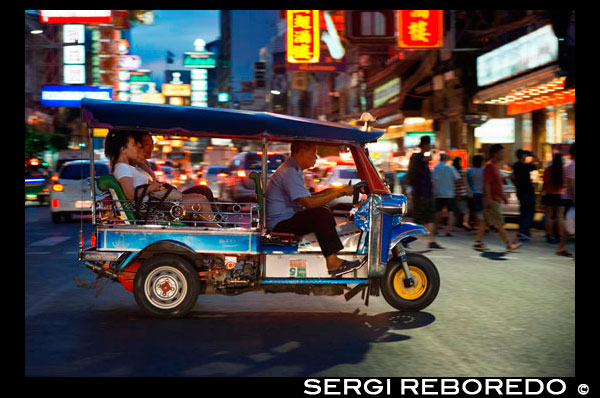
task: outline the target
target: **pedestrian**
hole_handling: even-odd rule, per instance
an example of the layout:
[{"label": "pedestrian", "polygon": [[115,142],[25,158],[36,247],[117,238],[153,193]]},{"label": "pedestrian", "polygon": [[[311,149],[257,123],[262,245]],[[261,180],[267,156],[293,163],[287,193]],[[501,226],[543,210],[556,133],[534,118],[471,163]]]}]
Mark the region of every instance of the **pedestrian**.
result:
[{"label": "pedestrian", "polygon": [[[573,143],[570,148],[570,153],[571,160],[564,168],[563,173],[564,189],[562,194],[563,204],[565,208],[564,216],[571,207],[575,207],[575,143]],[[568,234],[563,222],[563,227],[561,231],[561,238],[558,245],[557,244],[556,254],[561,256],[572,257],[573,254],[565,250]]]},{"label": "pedestrian", "polygon": [[518,235],[519,241],[526,241],[531,239],[531,234],[530,229],[534,219],[536,203],[535,196],[535,191],[531,180],[530,173],[539,168],[536,164],[529,161],[533,154],[518,148],[516,152],[517,162],[514,163],[512,173],[512,180],[516,188],[516,192],[520,205],[519,228]]},{"label": "pedestrian", "polygon": [[405,178],[412,189],[412,194],[414,217],[414,222],[425,225],[429,232],[429,238],[428,248],[443,249],[435,240],[436,225],[435,222],[435,204],[431,171],[428,164],[431,160],[431,145],[429,136],[422,136],[420,140],[419,150],[412,154],[410,159],[407,173]]},{"label": "pedestrian", "polygon": [[472,168],[468,169],[466,173],[467,181],[472,194],[470,211],[475,217],[475,229],[478,229],[481,224],[483,224],[483,178],[483,155],[474,155],[472,159]]},{"label": "pedestrian", "polygon": [[[546,241],[549,243],[558,243],[560,239],[558,237],[563,227],[563,219],[564,207],[562,199],[562,194],[564,189],[563,170],[563,161],[561,153],[555,153],[553,156],[552,164],[545,169],[543,176],[542,203],[546,218],[545,224],[546,234]],[[556,237],[553,237],[555,225],[556,227]]]},{"label": "pedestrian", "polygon": [[461,225],[468,231],[473,230],[469,224],[469,220],[470,216],[468,203],[470,198],[472,198],[472,193],[466,179],[466,175],[465,171],[462,167],[462,158],[457,156],[453,161],[453,165],[460,177],[460,178],[456,180],[455,191],[456,207],[458,211],[457,216],[458,217],[459,213],[462,217]]},{"label": "pedestrian", "polygon": [[445,152],[440,155],[440,161],[435,167],[433,173],[435,202],[436,204],[436,222],[440,222],[446,214],[447,220],[446,236],[452,236],[455,219],[454,215],[457,213],[455,194],[455,189],[456,181],[461,178],[455,168],[447,163],[450,158]]},{"label": "pedestrian", "polygon": [[486,163],[483,173],[483,193],[484,215],[484,221],[478,228],[473,247],[476,250],[488,250],[487,246],[482,240],[487,225],[494,226],[506,246],[507,251],[513,251],[521,245],[516,239],[511,244],[504,229],[504,221],[501,210],[501,203],[508,203],[503,191],[502,177],[500,173],[500,169],[504,156],[504,149],[502,145],[498,144],[493,144],[490,149],[490,160]]}]

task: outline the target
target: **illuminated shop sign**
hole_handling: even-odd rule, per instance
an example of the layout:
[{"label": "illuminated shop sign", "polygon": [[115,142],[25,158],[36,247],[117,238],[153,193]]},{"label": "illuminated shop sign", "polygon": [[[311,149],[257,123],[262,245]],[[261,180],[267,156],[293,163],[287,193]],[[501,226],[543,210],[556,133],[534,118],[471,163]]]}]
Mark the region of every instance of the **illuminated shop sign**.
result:
[{"label": "illuminated shop sign", "polygon": [[64,64],[85,64],[85,45],[72,45],[70,46],[65,46],[63,49],[63,56]]},{"label": "illuminated shop sign", "polygon": [[166,96],[183,97],[187,97],[191,96],[191,84],[170,84],[164,83],[166,84],[162,84],[162,94]]},{"label": "illuminated shop sign", "polygon": [[63,66],[63,80],[65,84],[85,84],[86,75],[85,72],[85,65],[69,65],[67,64]]},{"label": "illuminated shop sign", "polygon": [[558,60],[558,41],[550,24],[543,27],[499,48],[477,57],[477,82],[478,86],[484,86],[515,75],[520,73]]},{"label": "illuminated shop sign", "polygon": [[81,24],[66,24],[63,28],[63,43],[70,44],[85,44],[85,25]]},{"label": "illuminated shop sign", "polygon": [[421,136],[430,136],[430,142],[432,147],[435,146],[435,142],[436,132],[407,132],[404,138],[404,148],[411,148],[418,147],[420,143]]},{"label": "illuminated shop sign", "polygon": [[292,63],[315,63],[319,62],[320,56],[320,49],[319,10],[287,10],[287,62]]},{"label": "illuminated shop sign", "polygon": [[494,118],[487,121],[487,122],[474,129],[474,136],[479,139],[479,143],[495,144],[496,143],[515,143],[515,118],[502,118],[500,119]]},{"label": "illuminated shop sign", "polygon": [[112,23],[112,10],[40,10],[40,22],[45,23],[83,23],[81,24],[90,23]]},{"label": "illuminated shop sign", "polygon": [[152,81],[151,74],[151,70],[145,69],[137,69],[139,70],[135,70],[129,71],[129,82],[131,83],[136,82],[143,82],[147,83]]},{"label": "illuminated shop sign", "polygon": [[112,100],[112,87],[84,86],[50,85],[46,85],[42,87],[41,100],[41,104],[44,106],[55,107],[80,107],[82,98],[89,98],[105,100]]},{"label": "illuminated shop sign", "polygon": [[132,70],[138,69],[140,68],[142,63],[141,58],[140,56],[134,55],[127,55],[123,56],[119,56],[119,68],[123,69]]},{"label": "illuminated shop sign", "polygon": [[443,10],[397,10],[398,22],[398,44],[400,48],[438,48],[443,46],[443,21],[444,19]]},{"label": "illuminated shop sign", "polygon": [[183,60],[183,66],[187,68],[216,68],[216,62],[215,55],[213,52],[203,51],[195,51],[191,52],[185,52]]},{"label": "illuminated shop sign", "polygon": [[373,106],[376,107],[385,103],[389,100],[397,96],[401,92],[401,87],[400,78],[394,78],[388,82],[376,88],[375,87],[373,98]]}]

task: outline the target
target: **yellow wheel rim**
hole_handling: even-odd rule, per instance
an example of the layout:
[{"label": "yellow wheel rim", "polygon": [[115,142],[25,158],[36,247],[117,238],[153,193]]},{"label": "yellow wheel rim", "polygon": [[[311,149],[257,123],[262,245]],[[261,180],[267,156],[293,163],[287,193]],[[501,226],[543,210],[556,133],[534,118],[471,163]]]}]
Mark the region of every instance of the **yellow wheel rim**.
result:
[{"label": "yellow wheel rim", "polygon": [[424,272],[419,267],[409,266],[410,273],[413,278],[415,283],[412,287],[405,287],[403,281],[405,277],[405,273],[403,268],[399,268],[394,277],[393,282],[394,290],[399,297],[406,300],[415,300],[421,297],[425,292],[427,288],[427,278]]}]

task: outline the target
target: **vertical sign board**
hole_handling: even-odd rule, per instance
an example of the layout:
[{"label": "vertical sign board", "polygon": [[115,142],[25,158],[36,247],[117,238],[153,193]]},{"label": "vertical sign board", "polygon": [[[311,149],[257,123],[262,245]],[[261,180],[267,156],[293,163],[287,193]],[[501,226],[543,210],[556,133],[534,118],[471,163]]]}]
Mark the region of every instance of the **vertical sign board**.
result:
[{"label": "vertical sign board", "polygon": [[400,48],[412,48],[416,49],[420,48],[424,49],[435,48],[439,48],[443,46],[443,21],[444,19],[443,10],[397,10],[398,26],[398,44]]},{"label": "vertical sign board", "polygon": [[319,62],[320,54],[320,49],[319,10],[287,10],[287,62],[292,63],[315,63]]}]

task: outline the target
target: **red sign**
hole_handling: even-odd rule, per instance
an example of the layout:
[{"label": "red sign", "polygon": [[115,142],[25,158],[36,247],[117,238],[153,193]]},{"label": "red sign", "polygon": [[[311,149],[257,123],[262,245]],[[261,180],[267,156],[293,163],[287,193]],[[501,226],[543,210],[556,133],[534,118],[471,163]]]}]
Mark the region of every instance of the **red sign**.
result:
[{"label": "red sign", "polygon": [[319,14],[319,10],[287,10],[287,62],[294,63],[315,63],[319,62],[320,54],[320,43]]},{"label": "red sign", "polygon": [[112,23],[112,10],[40,10],[40,22],[45,23]]},{"label": "red sign", "polygon": [[438,48],[443,46],[443,10],[398,10],[397,14],[398,18],[398,43],[400,48]]}]

